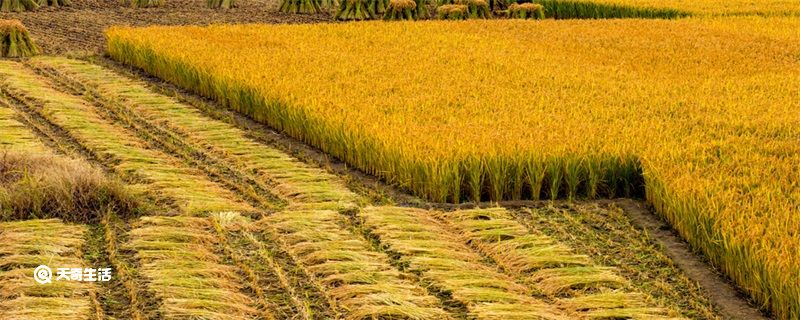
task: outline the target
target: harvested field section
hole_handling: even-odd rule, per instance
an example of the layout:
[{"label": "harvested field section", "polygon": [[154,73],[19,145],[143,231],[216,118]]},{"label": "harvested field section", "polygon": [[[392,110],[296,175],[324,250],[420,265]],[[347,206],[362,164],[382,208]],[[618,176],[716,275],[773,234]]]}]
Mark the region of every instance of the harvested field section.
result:
[{"label": "harvested field section", "polygon": [[246,174],[252,172],[256,174],[257,180],[266,182],[270,191],[275,193],[283,200],[289,203],[289,209],[330,209],[335,210],[353,207],[358,200],[357,195],[347,189],[341,180],[319,168],[313,168],[280,151],[258,143],[248,138],[246,132],[226,123],[206,117],[198,110],[192,107],[151,91],[142,83],[128,79],[101,67],[81,61],[62,58],[40,58],[30,62],[38,68],[52,69],[63,77],[73,81],[105,100],[123,103],[135,113],[142,116],[151,124],[158,124],[199,149],[208,152],[225,161],[228,167]]},{"label": "harvested field section", "polygon": [[11,151],[21,151],[39,153],[50,153],[45,146],[35,135],[32,131],[17,120],[14,110],[10,108],[7,102],[0,98],[0,129],[0,153]]},{"label": "harvested field section", "polygon": [[212,223],[208,219],[188,217],[144,217],[133,223],[134,228],[128,233],[128,242],[123,246],[133,252],[141,265],[139,272],[147,279],[150,288],[163,303],[161,307],[165,318],[210,319],[273,319],[269,310],[260,310],[256,301],[242,291],[246,287],[241,272],[234,267],[226,264],[223,258],[215,252],[218,241],[214,233]]},{"label": "harvested field section", "polygon": [[512,278],[498,272],[492,267],[484,264],[484,258],[476,253],[437,221],[427,215],[425,210],[395,207],[370,207],[365,209],[358,215],[363,221],[364,230],[373,238],[408,271],[418,275],[426,284],[465,309],[468,317],[482,319],[567,319],[568,314],[564,313],[543,301],[530,296],[534,293],[525,287],[514,282]]},{"label": "harvested field section", "polygon": [[63,129],[126,180],[135,183],[134,187],[143,190],[154,191],[171,200],[180,211],[188,213],[197,213],[213,211],[249,211],[254,210],[249,205],[236,200],[233,194],[209,180],[199,171],[185,167],[176,159],[157,151],[149,150],[143,142],[101,117],[96,109],[88,105],[81,99],[58,91],[52,88],[52,84],[24,68],[21,64],[12,62],[1,62],[0,67],[0,75],[3,79],[3,90],[9,95],[13,97],[28,110],[36,113],[53,124]]},{"label": "harvested field section", "polygon": [[464,240],[498,263],[506,272],[555,300],[556,305],[572,314],[588,318],[645,318],[676,317],[680,315],[677,310],[669,310],[659,306],[648,296],[632,289],[628,280],[621,276],[615,268],[595,265],[586,255],[579,255],[571,248],[545,235],[532,233],[524,226],[516,221],[505,208],[493,208],[434,213],[442,221],[457,231]]},{"label": "harvested field section", "polygon": [[284,251],[277,247],[275,242],[266,237],[260,232],[253,232],[250,220],[236,213],[220,213],[214,215],[214,225],[219,237],[223,240],[226,253],[246,275],[251,289],[255,292],[262,304],[278,319],[323,319],[330,318],[333,313],[325,297],[295,263]]},{"label": "harvested field section", "polygon": [[[672,306],[681,311],[684,316],[694,319],[721,319],[705,295],[696,283],[677,270],[673,262],[647,233],[634,227],[620,208],[604,208],[593,204],[546,206],[539,208],[522,208],[510,212],[530,230],[535,230],[563,243],[569,243],[574,250],[588,255],[593,260],[604,265],[615,267],[621,275],[630,280],[630,284],[638,290],[647,293],[662,305]],[[709,291],[715,288],[704,288]]]},{"label": "harvested field section", "polygon": [[344,230],[344,217],[335,211],[319,210],[305,210],[303,211],[285,211],[272,215],[257,222],[257,227],[268,233],[273,233],[275,238],[315,282],[326,295],[331,305],[348,319],[367,319],[388,318],[411,319],[446,319],[451,317],[439,307],[440,301],[427,293],[425,289],[406,279],[406,275],[393,268],[384,254],[370,251],[370,245],[365,241]]},{"label": "harvested field section", "polygon": [[86,228],[82,226],[64,224],[59,219],[33,220],[15,222],[0,222],[0,277],[0,319],[73,319],[77,320],[96,319],[96,304],[93,300],[95,287],[93,283],[60,280],[56,281],[56,269],[52,270],[53,282],[46,285],[40,285],[33,280],[34,269],[40,265],[47,265],[51,267],[75,268],[92,267],[85,264],[82,258]]}]

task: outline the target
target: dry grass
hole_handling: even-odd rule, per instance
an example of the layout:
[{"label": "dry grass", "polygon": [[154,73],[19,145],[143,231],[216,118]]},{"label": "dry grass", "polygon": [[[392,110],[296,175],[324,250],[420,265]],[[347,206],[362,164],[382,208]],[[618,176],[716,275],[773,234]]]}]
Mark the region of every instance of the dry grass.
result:
[{"label": "dry grass", "polygon": [[394,207],[370,207],[363,210],[360,214],[364,227],[388,252],[399,255],[400,263],[406,265],[409,271],[419,274],[421,278],[448,295],[454,300],[465,306],[469,316],[481,319],[498,319],[511,317],[517,319],[560,319],[566,315],[540,301],[530,297],[531,293],[527,288],[514,282],[511,278],[482,263],[483,258],[474,252],[457,237],[435,220],[427,216],[427,211],[417,209]]},{"label": "dry grass", "polygon": [[404,279],[406,276],[391,267],[386,256],[369,250],[369,244],[342,229],[343,218],[336,211],[286,211],[275,214],[258,222],[258,226],[264,230],[273,233],[287,251],[306,271],[315,281],[323,292],[328,295],[331,305],[342,311],[346,311],[345,319],[377,319],[390,318],[413,319],[446,319],[450,317],[438,305],[438,300],[427,294],[425,290]]},{"label": "dry grass", "polygon": [[[32,40],[28,31],[19,20],[0,20],[0,57],[17,58],[30,57],[38,54],[40,50],[36,44]],[[9,0],[4,0],[0,6],[0,10],[4,11],[4,5],[10,2]],[[24,3],[31,0],[23,0],[19,3]]]},{"label": "dry grass", "polygon": [[92,304],[90,294],[93,284],[82,282],[55,281],[46,285],[40,285],[32,279],[33,269],[40,265],[47,265],[53,269],[53,281],[56,276],[56,267],[72,268],[87,267],[82,260],[82,249],[84,242],[85,227],[65,224],[55,218],[48,220],[33,220],[17,222],[0,222],[0,266],[0,319],[73,319],[77,320],[92,319]]},{"label": "dry grass", "polygon": [[0,152],[0,220],[15,220],[57,218],[67,221],[87,223],[98,222],[101,214],[106,210],[114,210],[124,217],[130,217],[139,213],[141,205],[140,200],[119,181],[108,178],[102,171],[78,160],[72,160],[50,155],[16,153]]},{"label": "dry grass", "polygon": [[256,301],[242,293],[243,283],[238,269],[225,264],[223,259],[214,250],[218,241],[213,232],[213,225],[208,219],[187,217],[144,217],[133,223],[134,228],[128,233],[128,242],[124,245],[125,249],[132,250],[141,265],[138,271],[147,279],[149,288],[154,291],[158,299],[163,302],[162,309],[165,318],[204,319],[252,319],[259,315]]},{"label": "dry grass", "polygon": [[[800,315],[798,276],[797,228],[798,170],[800,123],[797,115],[800,74],[798,35],[789,31],[800,28],[798,18],[745,18],[719,19],[576,21],[493,21],[348,24],[303,26],[231,26],[119,29],[110,30],[109,51],[113,57],[209,97],[320,148],[369,173],[435,201],[531,198],[641,196],[646,190],[646,197],[681,234],[755,299],[780,316]],[[397,63],[415,56],[437,56],[412,63]]]},{"label": "dry grass", "polygon": [[176,159],[160,152],[148,149],[143,142],[128,132],[119,128],[100,116],[97,110],[78,97],[66,94],[54,89],[53,84],[36,75],[19,63],[7,62],[0,62],[0,76],[4,79],[3,88],[14,95],[32,103],[37,111],[51,122],[66,130],[72,136],[112,167],[117,174],[137,182],[130,187],[141,192],[155,192],[174,201],[176,207],[183,212],[197,214],[216,211],[253,211],[252,207],[235,199],[234,195],[211,181],[201,172],[186,167]]}]

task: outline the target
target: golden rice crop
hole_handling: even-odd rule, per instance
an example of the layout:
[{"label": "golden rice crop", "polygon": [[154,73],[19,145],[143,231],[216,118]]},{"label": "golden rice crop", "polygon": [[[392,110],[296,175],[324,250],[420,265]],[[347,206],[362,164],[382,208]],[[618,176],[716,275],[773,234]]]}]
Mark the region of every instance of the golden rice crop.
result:
[{"label": "golden rice crop", "polygon": [[760,1],[740,0],[606,0],[537,0],[536,3],[543,5],[547,16],[559,19],[586,18],[676,18],[688,16],[722,16],[745,15],[800,15],[800,4],[795,0],[764,0]]},{"label": "golden rice crop", "polygon": [[197,92],[321,148],[359,168],[433,201],[493,200],[550,197],[613,197],[645,191],[647,199],[694,245],[764,306],[783,318],[800,317],[800,214],[800,166],[800,35],[800,19],[747,17],[721,20],[501,21],[367,23],[355,25],[163,27],[110,29],[108,51],[115,58]]}]

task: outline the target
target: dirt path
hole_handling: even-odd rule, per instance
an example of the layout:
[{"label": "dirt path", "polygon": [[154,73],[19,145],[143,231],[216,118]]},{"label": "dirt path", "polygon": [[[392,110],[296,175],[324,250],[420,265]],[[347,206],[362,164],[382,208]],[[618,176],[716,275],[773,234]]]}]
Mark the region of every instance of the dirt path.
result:
[{"label": "dirt path", "polygon": [[665,251],[677,266],[689,277],[700,284],[709,298],[725,319],[734,319],[751,320],[768,319],[755,308],[749,304],[746,296],[740,292],[717,271],[710,266],[700,257],[692,252],[688,244],[683,240],[663,221],[656,216],[640,202],[624,199],[611,202],[623,209],[632,222],[641,228],[645,229],[656,241],[662,245]]},{"label": "dirt path", "polygon": [[103,51],[105,41],[102,30],[115,25],[141,26],[154,25],[205,25],[215,23],[308,23],[332,21],[330,14],[308,15],[285,14],[277,12],[278,0],[237,0],[238,7],[230,10],[215,10],[206,8],[206,0],[165,0],[165,6],[158,8],[135,9],[122,5],[120,0],[73,0],[73,6],[60,8],[44,8],[34,12],[12,13],[0,13],[0,19],[19,19],[30,31],[34,40],[47,54],[59,54],[82,55],[99,53]]}]

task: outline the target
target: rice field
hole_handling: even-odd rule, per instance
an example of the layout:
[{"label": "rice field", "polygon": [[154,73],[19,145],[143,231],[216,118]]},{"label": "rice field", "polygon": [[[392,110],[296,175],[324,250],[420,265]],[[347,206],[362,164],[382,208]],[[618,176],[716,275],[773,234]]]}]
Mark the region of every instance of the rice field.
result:
[{"label": "rice field", "polygon": [[782,318],[796,317],[800,309],[800,256],[798,252],[798,161],[800,70],[800,20],[791,17],[750,17],[710,19],[581,21],[494,21],[332,24],[289,26],[252,25],[236,26],[122,28],[108,30],[108,53],[116,59],[207,97],[317,147],[370,174],[433,202],[493,201],[527,199],[644,197],[695,247],[761,305]]},{"label": "rice field", "polygon": [[[356,191],[338,174],[296,158],[223,117],[212,116],[201,108],[157,91],[150,84],[87,61],[53,57],[39,57],[20,62],[0,61],[0,134],[5,160],[0,162],[0,207],[5,206],[5,188],[18,178],[8,159],[54,159],[38,163],[42,170],[66,160],[80,176],[86,169],[122,186],[118,193],[137,199],[128,206],[109,206],[77,214],[46,212],[40,218],[0,215],[0,289],[0,319],[512,319],[585,319],[601,317],[664,319],[722,319],[718,310],[706,298],[700,286],[675,267],[661,268],[673,273],[667,280],[651,274],[631,260],[599,262],[596,255],[525,225],[531,219],[501,208],[450,211],[385,205],[391,198],[375,202]],[[54,282],[52,286],[36,284],[30,274],[41,263],[56,267],[112,267],[114,277],[108,282]],[[631,229],[628,234],[638,236],[624,245],[638,244],[631,254],[656,258],[661,251],[642,229]],[[55,185],[69,175],[52,175]],[[530,207],[531,211],[546,213],[545,209]],[[657,289],[647,281],[660,281]]]}]

